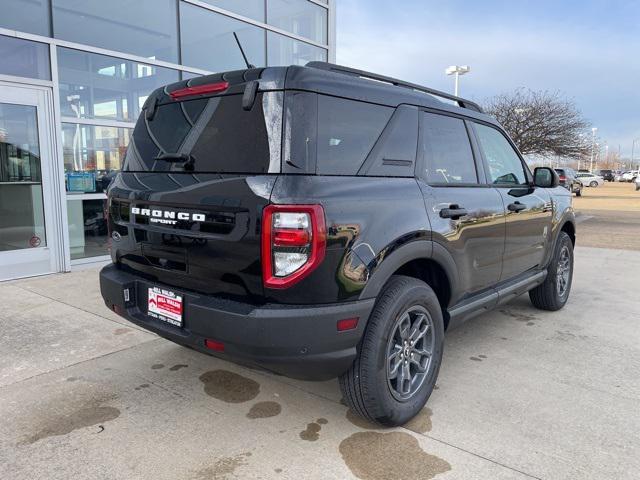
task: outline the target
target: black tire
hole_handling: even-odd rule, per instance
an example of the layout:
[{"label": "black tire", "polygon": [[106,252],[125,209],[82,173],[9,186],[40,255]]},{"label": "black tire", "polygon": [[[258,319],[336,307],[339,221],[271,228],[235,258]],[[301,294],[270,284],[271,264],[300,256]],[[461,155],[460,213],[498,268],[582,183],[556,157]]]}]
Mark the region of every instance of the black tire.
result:
[{"label": "black tire", "polygon": [[[358,354],[351,368],[339,378],[339,383],[343,396],[351,410],[371,422],[390,427],[402,425],[418,414],[424,406],[432,392],[436,382],[442,358],[444,342],[443,315],[436,294],[426,283],[411,277],[401,276],[392,276],[380,294],[370,317],[358,350]],[[398,336],[406,322],[407,314],[411,332],[416,332],[415,328],[418,322],[430,322],[421,338],[410,346]],[[407,398],[398,398],[402,395],[395,387],[407,370],[409,381],[402,381],[401,391],[408,385],[410,390],[415,389]],[[419,351],[427,350],[427,341],[431,349],[431,355],[422,357],[419,364],[425,371],[420,374],[414,357]],[[402,358],[409,358],[408,367],[403,366]],[[391,366],[392,361],[396,362],[394,379]],[[409,372],[414,367],[413,378]]]},{"label": "black tire", "polygon": [[[549,265],[547,277],[543,283],[530,291],[529,296],[532,303],[536,308],[549,311],[556,311],[564,307],[569,297],[572,281],[574,260],[573,249],[573,244],[568,234],[563,231],[561,231],[557,240],[553,256]],[[565,252],[568,257],[568,276],[563,275],[564,281],[560,281],[558,277],[565,272],[564,258]]]},{"label": "black tire", "polygon": [[594,181],[592,181],[591,183],[590,181],[590,186],[594,188],[597,187],[598,187],[598,182]]},{"label": "black tire", "polygon": [[582,195],[582,189],[580,189],[576,191],[576,195],[577,197],[581,197]]}]

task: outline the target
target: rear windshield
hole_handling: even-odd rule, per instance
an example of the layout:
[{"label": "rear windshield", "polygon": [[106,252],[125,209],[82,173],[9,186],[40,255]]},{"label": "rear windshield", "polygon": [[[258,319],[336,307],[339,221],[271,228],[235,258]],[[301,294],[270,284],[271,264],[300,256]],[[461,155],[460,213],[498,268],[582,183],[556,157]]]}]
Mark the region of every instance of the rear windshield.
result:
[{"label": "rear windshield", "polygon": [[258,94],[251,110],[247,111],[242,108],[242,95],[232,95],[175,102],[158,106],[152,118],[142,113],[136,125],[124,162],[123,171],[141,171],[205,173],[278,173],[280,168],[282,110],[282,92],[269,92]]}]

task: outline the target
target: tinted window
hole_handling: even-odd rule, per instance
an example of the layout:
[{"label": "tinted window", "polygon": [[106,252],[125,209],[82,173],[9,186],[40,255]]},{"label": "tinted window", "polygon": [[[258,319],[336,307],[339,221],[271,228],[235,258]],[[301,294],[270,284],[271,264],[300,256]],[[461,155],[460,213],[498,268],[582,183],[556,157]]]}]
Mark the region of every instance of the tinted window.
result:
[{"label": "tinted window", "polygon": [[210,4],[246,17],[254,19],[263,22],[265,18],[265,11],[264,0],[202,0],[205,2]]},{"label": "tinted window", "polygon": [[47,0],[0,0],[0,27],[46,36],[50,36],[49,27],[49,6]]},{"label": "tinted window", "polygon": [[153,90],[163,85],[178,81],[179,71],[139,63],[118,58],[59,47],[57,51],[60,89],[61,114],[65,117],[100,118],[135,121],[146,98]]},{"label": "tinted window", "polygon": [[178,58],[177,21],[177,5],[175,0],[119,0],[99,1],[53,0],[54,37],[117,51],[128,52],[145,57],[177,62]]},{"label": "tinted window", "polygon": [[[280,157],[282,92],[267,93],[258,95],[251,111],[243,110],[241,104],[242,95],[236,95],[199,99],[166,104],[158,107],[152,120],[148,120],[142,114],[133,132],[133,137],[126,154],[124,170],[133,171],[186,171],[224,173],[265,173],[279,171]],[[193,158],[193,170],[186,169],[183,162],[172,162],[155,158],[167,154],[184,154]]]},{"label": "tinted window", "polygon": [[51,79],[49,60],[49,46],[46,44],[5,36],[0,36],[0,74],[49,80]]},{"label": "tinted window", "polygon": [[425,167],[424,177],[429,184],[476,184],[478,180],[474,159],[470,142],[463,120],[447,116],[423,112],[421,148],[425,159],[424,163]]},{"label": "tinted window", "polygon": [[265,66],[265,38],[264,31],[260,28],[208,10],[182,2],[180,8],[180,16],[182,51],[182,64],[218,72],[242,69],[247,68],[233,35],[233,31],[237,34],[250,63],[259,66]]},{"label": "tinted window", "polygon": [[268,65],[271,66],[304,65],[308,62],[313,61],[327,61],[327,50],[269,31],[267,32],[268,52]]},{"label": "tinted window", "polygon": [[418,125],[419,113],[416,107],[403,105],[398,107],[368,157],[365,163],[358,173],[359,175],[382,176],[394,176],[413,177],[418,137]]},{"label": "tinted window", "polygon": [[394,109],[361,102],[341,99],[318,94],[317,173],[331,175],[353,175],[357,173],[388,121]]},{"label": "tinted window", "polygon": [[506,138],[501,132],[494,128],[479,124],[475,125],[479,142],[482,149],[488,165],[490,181],[495,184],[518,185],[523,185],[528,183],[525,174],[524,168],[520,158]]},{"label": "tinted window", "polygon": [[300,36],[308,38],[318,43],[327,44],[327,9],[312,3],[306,0],[269,0],[267,6],[267,22],[272,25]]}]

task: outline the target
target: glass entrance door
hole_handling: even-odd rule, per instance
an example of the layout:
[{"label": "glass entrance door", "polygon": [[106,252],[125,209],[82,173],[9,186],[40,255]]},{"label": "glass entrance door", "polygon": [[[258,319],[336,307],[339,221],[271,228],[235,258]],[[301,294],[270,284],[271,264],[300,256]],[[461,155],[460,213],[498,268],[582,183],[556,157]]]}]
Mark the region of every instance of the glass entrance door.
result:
[{"label": "glass entrance door", "polygon": [[50,92],[46,88],[0,85],[0,281],[10,279],[55,272],[59,270],[59,231],[54,222],[56,215],[56,188],[52,180],[54,168],[50,118]]}]

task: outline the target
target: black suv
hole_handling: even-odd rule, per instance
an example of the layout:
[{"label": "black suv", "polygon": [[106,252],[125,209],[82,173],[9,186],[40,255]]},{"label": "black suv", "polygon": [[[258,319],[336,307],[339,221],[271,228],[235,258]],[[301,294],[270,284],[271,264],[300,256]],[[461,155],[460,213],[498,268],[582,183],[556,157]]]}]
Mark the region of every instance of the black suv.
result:
[{"label": "black suv", "polygon": [[600,176],[606,181],[610,182],[614,182],[615,180],[615,176],[613,170],[609,169],[600,169],[602,170],[597,170],[596,169],[595,174]]},{"label": "black suv", "polygon": [[576,196],[582,196],[582,191],[584,187],[581,181],[577,177],[576,171],[570,168],[556,168],[555,170],[559,177],[559,184],[571,192],[576,194]]},{"label": "black suv", "polygon": [[338,378],[345,400],[356,413],[383,425],[403,425],[423,407],[435,385],[443,353],[444,331],[528,291],[534,306],[548,310],[562,309],[569,295],[572,278],[575,225],[570,193],[558,186],[558,175],[550,168],[537,168],[533,175],[502,127],[472,102],[417,85],[332,64],[312,62],[306,66],[256,68],[195,78],[158,89],[147,99],[133,133],[122,170],[109,186],[108,205],[112,263],[100,272],[101,291],[107,306],[128,320],[177,343],[225,358],[303,379]]}]

